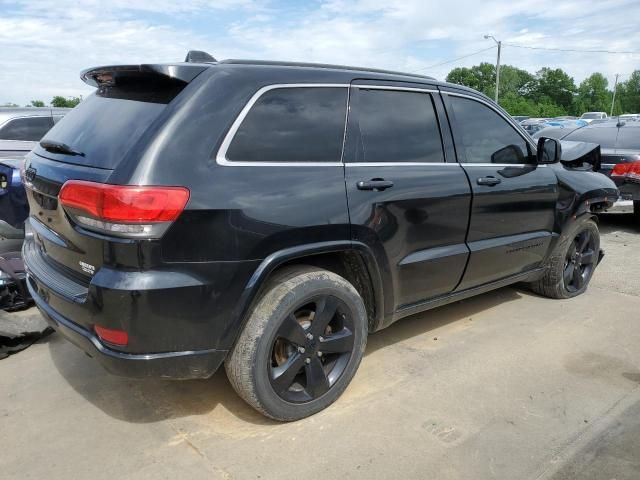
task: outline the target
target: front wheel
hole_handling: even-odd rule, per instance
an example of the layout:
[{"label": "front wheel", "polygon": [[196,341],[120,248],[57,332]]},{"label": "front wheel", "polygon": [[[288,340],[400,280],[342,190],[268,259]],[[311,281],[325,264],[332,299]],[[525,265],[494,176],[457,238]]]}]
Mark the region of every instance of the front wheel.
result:
[{"label": "front wheel", "polygon": [[600,251],[600,239],[598,227],[593,220],[588,220],[572,228],[573,232],[569,235],[567,239],[558,245],[547,263],[545,274],[541,279],[531,284],[532,290],[541,295],[551,298],[564,299],[574,297],[581,294],[586,290],[598,263]]},{"label": "front wheel", "polygon": [[234,389],[247,403],[268,417],[282,421],[298,420],[318,412],[333,403],[346,388],[354,375],[362,358],[367,338],[367,315],[362,299],[354,287],[342,277],[329,271],[310,267],[285,268],[273,277],[253,309],[246,325],[225,363],[227,375]]}]

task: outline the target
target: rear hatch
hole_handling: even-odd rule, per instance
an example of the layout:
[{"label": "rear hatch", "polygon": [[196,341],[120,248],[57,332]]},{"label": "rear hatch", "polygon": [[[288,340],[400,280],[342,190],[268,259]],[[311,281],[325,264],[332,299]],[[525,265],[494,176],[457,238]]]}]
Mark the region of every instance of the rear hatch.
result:
[{"label": "rear hatch", "polygon": [[[31,263],[27,257],[27,263],[41,269],[40,275],[48,275],[51,284],[59,274],[80,285],[86,285],[113,251],[111,244],[133,244],[137,240],[100,233],[78,224],[59,202],[61,187],[70,179],[107,184],[115,169],[137,159],[147,144],[170,115],[171,103],[189,83],[209,66],[191,64],[102,67],[86,71],[81,75],[85,82],[97,87],[97,91],[70,112],[51,129],[36,148],[27,156],[24,176],[31,213],[30,222],[35,242],[25,247],[25,254],[33,257]],[[130,261],[138,261],[134,254]],[[119,259],[110,258],[113,264]]]}]

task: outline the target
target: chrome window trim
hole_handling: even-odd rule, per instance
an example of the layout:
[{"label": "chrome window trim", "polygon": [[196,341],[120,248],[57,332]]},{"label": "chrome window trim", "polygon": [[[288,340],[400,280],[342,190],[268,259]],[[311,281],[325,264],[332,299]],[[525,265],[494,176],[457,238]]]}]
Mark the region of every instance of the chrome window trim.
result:
[{"label": "chrome window trim", "polygon": [[362,163],[353,162],[351,163],[344,163],[345,167],[351,167],[362,166],[366,167],[385,166],[446,166],[469,167],[477,166],[484,167],[490,166],[491,167],[526,167],[545,168],[549,165],[541,164],[543,165],[527,163],[514,164],[508,163],[473,163],[451,162],[444,162],[440,163],[436,162],[360,162]]},{"label": "chrome window trim", "polygon": [[541,168],[545,168],[549,165],[545,164],[527,163],[510,164],[512,163],[480,163],[466,162],[464,163],[460,163],[461,166],[466,167],[480,166],[481,167],[530,167]]},{"label": "chrome window trim", "polygon": [[[489,102],[481,98],[470,95],[446,91],[442,91],[442,95],[447,95],[470,99],[483,104],[488,107],[507,121],[522,138],[525,142],[532,146],[534,153],[537,149],[537,146],[534,140],[526,137],[530,136],[525,132],[526,136],[522,134],[523,130],[521,126],[515,123],[513,119],[508,117]],[[528,163],[524,165],[532,165]]]},{"label": "chrome window trim", "polygon": [[[538,165],[534,163],[510,164],[477,163],[467,162],[356,162],[344,163],[341,158],[341,162],[267,162],[245,161],[234,161],[227,159],[226,155],[229,147],[242,123],[255,103],[267,92],[275,89],[294,88],[355,88],[369,90],[381,90],[404,91],[434,94],[445,94],[474,100],[487,106],[506,120],[535,151],[537,147],[532,140],[525,139],[516,124],[488,102],[480,98],[468,95],[427,88],[381,85],[342,84],[322,83],[293,83],[291,84],[273,84],[262,87],[252,96],[233,122],[222,143],[216,155],[216,164],[223,166],[305,166],[309,167],[332,166],[356,167],[419,166],[455,166],[462,167],[469,166],[520,167],[531,166],[544,167],[548,165]],[[346,137],[347,119],[349,111],[350,99],[348,94],[344,128],[343,145]]]},{"label": "chrome window trim", "polygon": [[376,85],[369,85],[355,84],[351,86],[355,87],[354,88],[371,90],[369,89],[382,90],[405,91],[416,92],[439,93],[439,91],[435,89],[424,88],[410,87],[398,86]]},{"label": "chrome window trim", "polygon": [[388,166],[461,166],[462,164],[455,162],[389,162],[352,162],[350,163],[344,163],[345,167],[358,167],[356,166],[365,167]]},{"label": "chrome window trim", "polygon": [[[267,85],[261,88],[252,96],[236,118],[224,138],[215,158],[218,165],[225,166],[301,166],[309,167],[328,166],[343,166],[342,161],[336,162],[268,162],[246,161],[232,161],[227,158],[227,151],[239,128],[253,106],[266,92],[277,89],[294,88],[344,88],[349,89],[350,84],[312,83],[294,83],[290,84],[275,84]],[[347,94],[347,103],[346,107],[347,113],[349,107]],[[346,116],[345,118],[345,131],[346,129]],[[343,137],[343,148],[344,146],[344,135]]]}]

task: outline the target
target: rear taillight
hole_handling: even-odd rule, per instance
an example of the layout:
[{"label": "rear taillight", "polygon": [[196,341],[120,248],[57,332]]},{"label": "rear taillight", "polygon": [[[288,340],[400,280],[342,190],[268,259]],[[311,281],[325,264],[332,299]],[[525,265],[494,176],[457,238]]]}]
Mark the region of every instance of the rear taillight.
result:
[{"label": "rear taillight", "polygon": [[640,162],[636,161],[637,162],[623,162],[616,164],[611,173],[611,177],[623,177],[630,180],[640,182]]},{"label": "rear taillight", "polygon": [[109,329],[95,324],[94,329],[99,338],[104,342],[115,345],[120,346],[126,346],[128,343],[128,333],[123,330],[113,329]]},{"label": "rear taillight", "polygon": [[184,187],[142,186],[131,186],[113,185],[77,180],[69,180],[63,186],[59,195],[59,201],[68,213],[80,224],[91,229],[122,236],[148,237],[155,238],[161,235],[166,229],[183,211],[189,199],[189,190]]}]

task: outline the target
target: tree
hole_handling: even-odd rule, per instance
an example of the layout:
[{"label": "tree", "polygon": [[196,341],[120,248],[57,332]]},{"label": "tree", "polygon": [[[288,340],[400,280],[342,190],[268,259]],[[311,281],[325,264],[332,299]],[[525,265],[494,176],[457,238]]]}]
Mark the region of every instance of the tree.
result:
[{"label": "tree", "polygon": [[553,69],[545,67],[536,73],[534,86],[532,84],[531,96],[534,100],[540,103],[554,103],[560,106],[566,111],[572,110],[576,88],[573,78],[561,69]]},{"label": "tree", "polygon": [[640,70],[635,70],[626,82],[621,82],[618,86],[616,96],[616,105],[619,101],[620,108],[619,113],[640,113]]},{"label": "tree", "polygon": [[495,66],[484,62],[479,65],[470,68],[464,67],[459,67],[450,71],[446,78],[448,82],[466,86],[482,92],[489,96],[493,96],[495,91],[495,82],[496,78],[495,71]]},{"label": "tree", "polygon": [[31,100],[30,105],[30,106],[35,107],[45,107],[45,103],[43,101],[39,100]]},{"label": "tree", "polygon": [[[601,73],[594,73],[576,87],[574,80],[561,69],[543,68],[534,75],[524,70],[508,65],[502,65],[500,73],[500,90],[499,101],[502,107],[513,115],[527,115],[533,117],[552,117],[570,114],[578,115],[586,111],[610,111],[613,92],[608,89],[607,80]],[[449,82],[467,86],[476,89],[493,99],[495,92],[495,67],[487,62],[471,67],[453,68],[445,78]],[[615,116],[624,113],[640,113],[640,70],[635,70],[627,81],[618,84],[613,112]]]},{"label": "tree", "polygon": [[81,100],[79,97],[72,97],[66,98],[62,96],[54,96],[51,102],[51,107],[61,107],[72,108],[79,104]]},{"label": "tree", "polygon": [[581,82],[575,102],[578,113],[589,111],[603,111],[608,112],[611,105],[611,92],[607,90],[608,80],[600,73],[594,73]]},{"label": "tree", "polygon": [[508,65],[503,65],[500,69],[499,99],[511,94],[515,95],[528,96],[535,85],[535,77],[527,71]]},{"label": "tree", "polygon": [[566,110],[562,107],[554,103],[545,97],[542,102],[537,102],[530,98],[515,94],[510,93],[500,98],[500,105],[508,112],[512,115],[524,115],[532,117],[551,117],[562,116],[567,114]]}]

